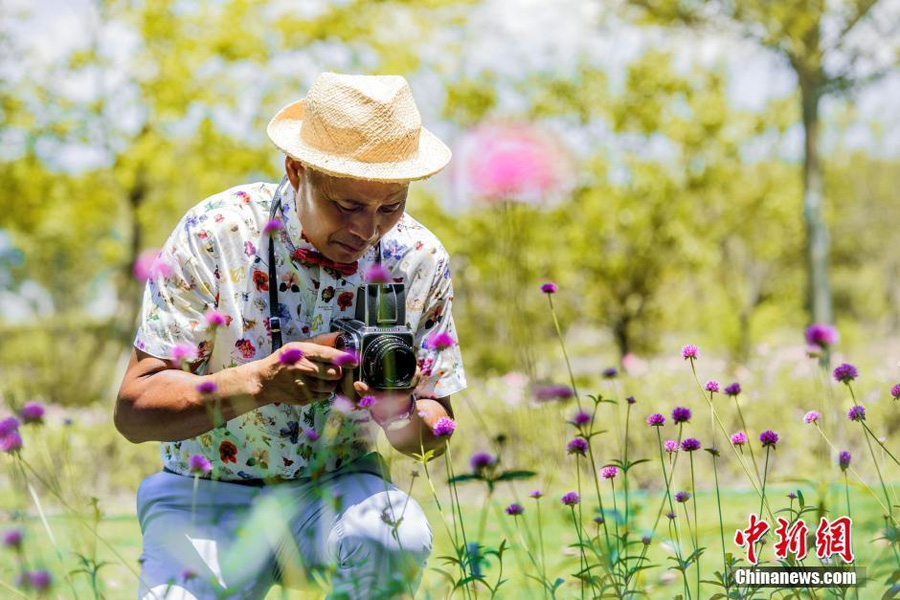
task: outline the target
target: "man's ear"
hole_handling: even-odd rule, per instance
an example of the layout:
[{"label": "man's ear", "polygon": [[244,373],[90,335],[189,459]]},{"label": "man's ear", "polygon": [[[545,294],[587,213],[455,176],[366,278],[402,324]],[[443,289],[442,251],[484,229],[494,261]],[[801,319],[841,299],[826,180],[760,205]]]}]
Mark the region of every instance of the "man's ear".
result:
[{"label": "man's ear", "polygon": [[285,171],[294,189],[299,189],[301,178],[303,177],[304,165],[299,161],[294,160],[290,156],[286,155],[285,158]]}]

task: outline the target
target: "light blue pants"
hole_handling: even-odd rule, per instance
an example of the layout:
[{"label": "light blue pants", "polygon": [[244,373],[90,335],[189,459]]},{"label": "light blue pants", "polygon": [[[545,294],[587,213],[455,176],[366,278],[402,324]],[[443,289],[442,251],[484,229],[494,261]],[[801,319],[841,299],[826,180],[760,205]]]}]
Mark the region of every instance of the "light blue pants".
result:
[{"label": "light blue pants", "polygon": [[154,473],[142,482],[137,495],[138,514],[144,542],[139,593],[140,600],[262,599],[276,581],[290,588],[311,581],[331,586],[331,599],[409,598],[414,595],[434,539],[425,515],[417,502],[380,476],[364,470],[369,457],[364,457],[333,473],[327,474],[315,481],[305,480],[258,487],[187,477],[166,472]]}]

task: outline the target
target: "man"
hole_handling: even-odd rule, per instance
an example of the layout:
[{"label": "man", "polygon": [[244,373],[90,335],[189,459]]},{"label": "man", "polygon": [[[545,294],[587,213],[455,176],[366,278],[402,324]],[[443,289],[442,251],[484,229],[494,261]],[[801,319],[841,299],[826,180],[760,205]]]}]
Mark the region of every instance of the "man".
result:
[{"label": "man", "polygon": [[[331,577],[334,598],[412,597],[433,540],[421,506],[390,482],[372,445],[380,428],[397,451],[408,454],[442,450],[443,441],[431,431],[438,418],[453,416],[449,396],[467,387],[451,313],[453,296],[447,252],[435,236],[404,211],[409,182],[434,175],[450,161],[450,150],[423,126],[406,80],[397,76],[355,76],[323,73],[304,99],[284,107],[270,122],[266,133],[285,156],[286,177],[281,186],[265,183],[240,186],[213,196],[188,211],[169,238],[150,272],[133,353],[120,389],[115,414],[116,427],[132,442],[160,441],[164,470],[145,479],[138,492],[138,514],[144,538],[139,598],[263,598],[274,582],[292,585],[323,573]],[[412,331],[418,368],[409,389],[380,391],[354,380],[352,356],[333,347],[332,320],[354,316],[357,288],[372,272],[379,280],[406,284],[406,323]]]}]

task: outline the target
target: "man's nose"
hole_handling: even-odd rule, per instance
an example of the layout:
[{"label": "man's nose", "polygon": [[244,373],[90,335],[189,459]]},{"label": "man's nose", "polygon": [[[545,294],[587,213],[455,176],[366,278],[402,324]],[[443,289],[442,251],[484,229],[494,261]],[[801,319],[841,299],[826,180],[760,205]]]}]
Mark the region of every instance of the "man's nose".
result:
[{"label": "man's nose", "polygon": [[355,216],[351,223],[350,232],[359,238],[364,242],[367,243],[375,237],[378,225],[376,216],[368,214],[361,214]]}]

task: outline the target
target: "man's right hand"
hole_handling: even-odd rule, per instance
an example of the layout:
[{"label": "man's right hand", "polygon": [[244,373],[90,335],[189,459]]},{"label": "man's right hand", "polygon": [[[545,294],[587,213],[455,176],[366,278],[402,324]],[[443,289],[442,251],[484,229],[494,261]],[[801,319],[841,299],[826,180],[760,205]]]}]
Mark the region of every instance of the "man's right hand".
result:
[{"label": "man's right hand", "polygon": [[[300,341],[286,343],[282,348],[268,357],[257,362],[259,366],[260,388],[258,399],[260,406],[277,402],[289,404],[304,405],[328,399],[336,389],[343,376],[342,368],[334,362],[346,353],[334,348],[334,342],[339,333],[334,332],[320,335]],[[284,364],[281,359],[284,352],[294,349],[302,351],[302,358],[293,364]]]}]

